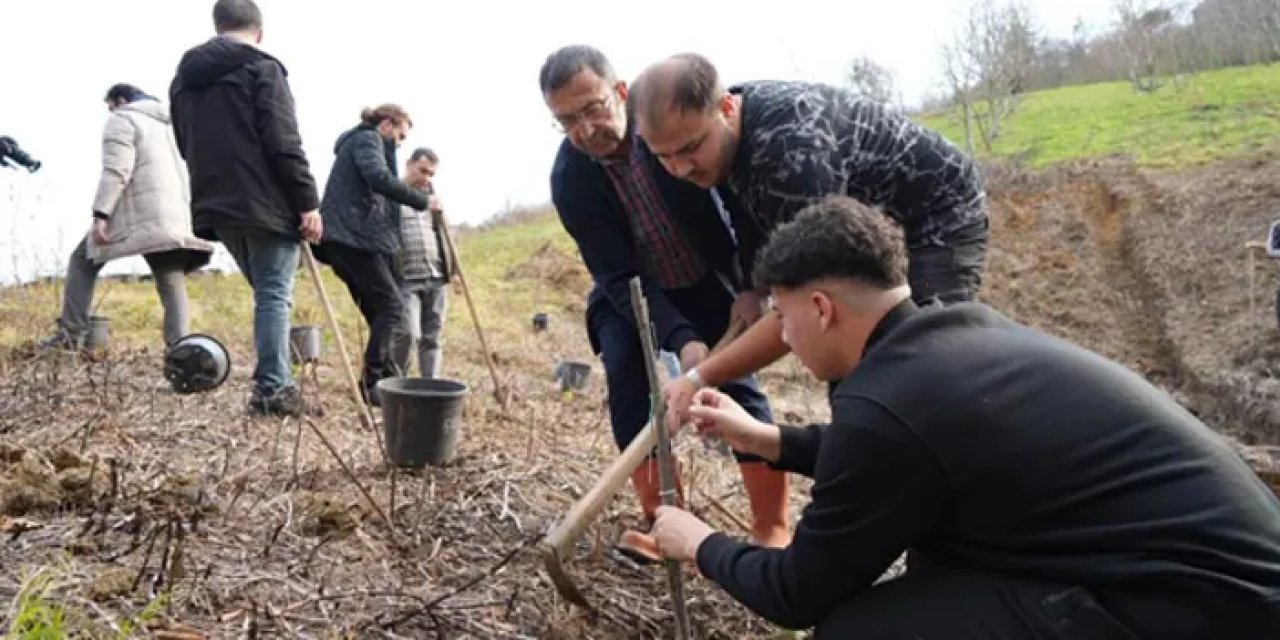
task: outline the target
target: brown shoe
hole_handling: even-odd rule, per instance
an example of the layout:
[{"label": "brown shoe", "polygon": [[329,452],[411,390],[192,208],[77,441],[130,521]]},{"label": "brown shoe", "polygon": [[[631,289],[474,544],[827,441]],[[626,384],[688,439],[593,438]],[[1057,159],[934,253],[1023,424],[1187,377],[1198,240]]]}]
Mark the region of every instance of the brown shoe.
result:
[{"label": "brown shoe", "polygon": [[[647,530],[656,518],[656,510],[661,504],[661,491],[660,472],[656,457],[650,456],[631,475],[632,484],[642,508],[643,519]],[[647,534],[636,530],[626,530],[621,536],[617,546],[618,550],[639,563],[644,564],[660,561],[656,546]],[[676,506],[684,506],[683,491],[678,467],[676,473]]]}]

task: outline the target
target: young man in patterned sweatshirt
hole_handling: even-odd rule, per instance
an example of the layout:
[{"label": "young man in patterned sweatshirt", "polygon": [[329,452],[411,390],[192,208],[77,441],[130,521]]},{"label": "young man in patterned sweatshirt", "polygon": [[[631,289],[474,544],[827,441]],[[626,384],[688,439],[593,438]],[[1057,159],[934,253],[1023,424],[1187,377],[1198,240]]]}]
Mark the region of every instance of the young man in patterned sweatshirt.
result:
[{"label": "young man in patterned sweatshirt", "polygon": [[[777,226],[792,219],[804,207],[830,195],[846,195],[866,205],[878,207],[904,228],[912,298],[921,304],[934,299],[946,303],[973,299],[980,287],[987,243],[987,220],[984,189],[977,165],[950,141],[876,102],[865,100],[849,91],[817,83],[760,81],[724,89],[713,64],[698,54],[679,54],[648,68],[636,81],[632,97],[639,135],[672,175],[704,187],[727,187],[743,201],[745,213],[734,220],[743,274],[751,274],[759,248]],[[736,343],[669,384],[666,390],[673,421],[683,421],[689,400],[698,388],[759,370],[787,353],[776,317],[765,316]],[[734,316],[750,322],[761,317],[761,291],[747,290],[735,302]]]},{"label": "young man in patterned sweatshirt", "polygon": [[[667,175],[632,132],[626,112],[627,87],[601,52],[589,46],[569,45],[549,54],[540,72],[540,89],[557,129],[565,134],[550,175],[552,198],[562,224],[575,241],[595,284],[587,299],[586,324],[592,348],[603,359],[613,435],[620,450],[628,446],[650,419],[650,391],[629,292],[629,280],[640,275],[659,347],[678,355],[685,370],[700,362],[729,325],[733,295],[720,276],[732,277],[733,242],[712,193]],[[789,540],[786,475],[768,468],[760,459],[736,454],[751,506],[753,537],[760,544],[777,547]],[[761,420],[768,420],[772,411],[751,375],[723,380],[719,387]],[[652,456],[630,477],[648,523],[660,501],[657,466]],[[645,551],[629,543],[640,538],[628,531],[621,542],[623,551]]]}]

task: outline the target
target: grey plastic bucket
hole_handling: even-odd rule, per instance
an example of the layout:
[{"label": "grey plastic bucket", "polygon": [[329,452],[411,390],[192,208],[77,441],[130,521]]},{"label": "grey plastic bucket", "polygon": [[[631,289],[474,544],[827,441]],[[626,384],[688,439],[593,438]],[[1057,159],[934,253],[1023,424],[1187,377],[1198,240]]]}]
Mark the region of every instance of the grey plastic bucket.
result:
[{"label": "grey plastic bucket", "polygon": [[585,388],[590,377],[591,369],[590,363],[576,360],[565,360],[557,364],[554,375],[560,382],[561,391],[572,391],[581,390]]},{"label": "grey plastic bucket", "polygon": [[322,332],[320,326],[307,325],[290,328],[291,359],[295,363],[319,361],[322,349]]},{"label": "grey plastic bucket", "polygon": [[470,390],[464,383],[441,378],[393,377],[380,380],[376,385],[381,395],[384,431],[388,457],[393,464],[404,467],[417,467],[446,464],[453,459],[463,426],[461,414],[464,398]]},{"label": "grey plastic bucket", "polygon": [[89,329],[85,339],[84,347],[87,349],[98,349],[105,348],[109,341],[110,335],[110,320],[107,316],[92,315],[89,319]]}]

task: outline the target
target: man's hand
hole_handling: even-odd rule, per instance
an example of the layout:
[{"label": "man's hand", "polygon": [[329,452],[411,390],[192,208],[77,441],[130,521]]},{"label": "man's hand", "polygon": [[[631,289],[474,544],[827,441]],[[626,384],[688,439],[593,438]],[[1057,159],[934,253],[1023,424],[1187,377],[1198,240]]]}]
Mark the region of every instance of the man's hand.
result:
[{"label": "man's hand", "polygon": [[301,214],[301,224],[299,229],[304,239],[314,244],[319,242],[323,233],[323,225],[321,217],[317,210],[311,210]]},{"label": "man's hand", "polygon": [[109,221],[95,217],[93,221],[91,234],[94,244],[100,246],[106,245],[110,243],[108,233]]},{"label": "man's hand", "polygon": [[699,389],[688,377],[682,375],[666,382],[663,389],[663,394],[666,405],[666,416],[669,430],[674,435],[679,428],[689,419],[688,409]]},{"label": "man's hand", "polygon": [[683,561],[696,561],[697,550],[704,540],[715,532],[704,522],[683,509],[670,506],[659,506],[655,513],[656,517],[650,533],[657,545],[659,551],[664,557]]},{"label": "man's hand", "polygon": [[707,345],[703,342],[694,340],[686,343],[680,352],[680,363],[682,371],[688,371],[699,364],[706,358],[709,353]]},{"label": "man's hand", "polygon": [[763,423],[755,419],[730,397],[716,389],[708,388],[697,392],[688,411],[695,427],[701,436],[719,438],[739,452],[755,454],[770,461],[776,461],[780,454],[780,432],[776,426]]},{"label": "man's hand", "polygon": [[762,295],[754,291],[745,291],[738,294],[731,308],[731,322],[736,321],[742,322],[744,326],[749,326],[755,323],[763,314],[763,300]]},{"label": "man's hand", "polygon": [[431,195],[428,199],[428,211],[433,212],[443,212],[443,204],[439,197],[435,195]]}]

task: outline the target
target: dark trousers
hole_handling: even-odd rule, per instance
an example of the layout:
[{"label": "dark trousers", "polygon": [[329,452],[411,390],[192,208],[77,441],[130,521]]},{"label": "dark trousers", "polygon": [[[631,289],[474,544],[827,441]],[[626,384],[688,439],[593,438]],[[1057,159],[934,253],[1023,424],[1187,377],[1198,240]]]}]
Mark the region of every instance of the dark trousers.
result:
[{"label": "dark trousers", "polygon": [[338,244],[325,244],[322,253],[324,261],[332,267],[336,274],[346,285],[353,299],[369,326],[370,332],[364,355],[361,383],[368,389],[381,379],[397,375],[397,369],[391,352],[393,335],[404,321],[403,297],[401,291],[402,280],[397,262],[394,257],[385,254],[365,251]]},{"label": "dark trousers", "polygon": [[[621,315],[605,297],[599,297],[587,309],[587,326],[593,349],[602,359],[604,365],[611,423],[616,444],[620,450],[625,448],[650,420],[650,389],[639,336],[632,317]],[[715,277],[708,277],[688,289],[663,291],[685,318],[691,322],[704,342],[711,348],[728,327],[732,297]],[[767,423],[774,421],[767,399],[760,390],[754,375],[731,381],[717,388],[738,402],[752,417]],[[745,455],[734,451],[735,458],[741,462],[760,461],[758,457]]]},{"label": "dark trousers", "polygon": [[971,226],[953,233],[940,245],[932,244],[908,249],[908,278],[913,300],[918,304],[926,304],[934,299],[945,304],[974,300],[981,286],[985,266],[988,238],[988,224],[985,220],[980,224]]},{"label": "dark trousers", "polygon": [[1118,640],[1240,640],[1278,637],[1275,622],[1266,611],[1249,610],[1235,603],[1207,603],[1203,596],[1172,598],[1145,593],[1099,592],[1067,584],[939,568],[916,569],[897,579],[881,583],[834,609],[816,628],[816,640],[855,638],[859,640],[967,640],[971,639]]}]

